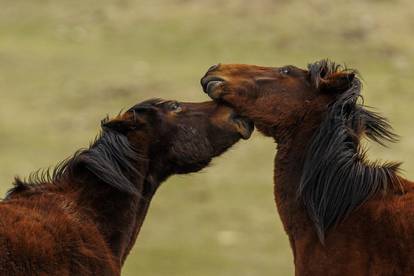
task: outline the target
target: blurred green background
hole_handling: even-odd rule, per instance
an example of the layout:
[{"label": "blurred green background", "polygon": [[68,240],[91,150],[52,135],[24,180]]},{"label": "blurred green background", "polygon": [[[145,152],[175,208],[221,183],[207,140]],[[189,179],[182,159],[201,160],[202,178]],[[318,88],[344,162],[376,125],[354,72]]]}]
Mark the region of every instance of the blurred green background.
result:
[{"label": "blurred green background", "polygon": [[[390,119],[397,132],[402,136],[401,142],[386,150],[370,144],[372,157],[403,161],[406,177],[414,177],[414,129],[412,125],[414,92],[414,2],[408,0],[290,1],[218,1],[172,0],[168,1],[52,0],[0,0],[0,190],[2,194],[9,188],[14,175],[26,176],[33,170],[55,164],[92,140],[99,128],[99,120],[107,114],[116,114],[119,110],[151,97],[192,101],[209,100],[200,89],[199,80],[209,66],[216,63],[248,63],[271,66],[290,64],[305,67],[307,63],[326,57],[358,69],[364,78],[366,103],[375,107]],[[241,142],[200,173],[170,178],[160,189],[154,199],[140,236],[123,269],[123,275],[173,276],[184,275],[198,276],[211,275],[293,275],[292,258],[288,242],[275,209],[272,180],[275,145],[273,141],[256,133],[252,139]]]}]

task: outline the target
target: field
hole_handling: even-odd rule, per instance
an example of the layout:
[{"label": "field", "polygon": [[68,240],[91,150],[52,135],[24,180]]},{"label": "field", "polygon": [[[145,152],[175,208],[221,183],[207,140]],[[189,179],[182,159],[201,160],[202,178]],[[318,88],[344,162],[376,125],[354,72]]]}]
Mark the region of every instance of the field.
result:
[{"label": "field", "polygon": [[[400,142],[385,149],[369,143],[371,158],[403,161],[404,175],[414,179],[414,128],[412,124],[414,96],[414,2],[407,0],[294,1],[234,1],[158,0],[144,1],[76,0],[68,1],[0,0],[0,193],[5,194],[15,175],[26,176],[36,169],[52,166],[82,147],[86,147],[98,132],[100,119],[148,98],[155,97],[188,101],[204,101],[209,99],[201,90],[199,80],[209,66],[216,63],[248,63],[272,66],[291,64],[304,67],[310,62],[327,57],[359,70],[364,80],[365,104],[375,107],[388,118],[401,138]],[[256,133],[250,141],[242,141],[201,173],[171,178],[163,184],[155,197],[139,238],[123,270],[123,275],[170,276],[225,276],[229,275],[248,276],[293,275],[291,252],[275,208],[273,197],[273,161],[276,145],[272,140]]]}]

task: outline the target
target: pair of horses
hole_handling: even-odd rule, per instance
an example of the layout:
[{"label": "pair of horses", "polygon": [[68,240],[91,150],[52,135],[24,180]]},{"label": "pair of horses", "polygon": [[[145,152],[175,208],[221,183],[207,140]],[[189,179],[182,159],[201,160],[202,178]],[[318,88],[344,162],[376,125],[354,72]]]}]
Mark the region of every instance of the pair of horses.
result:
[{"label": "pair of horses", "polygon": [[297,275],[411,275],[414,270],[410,255],[414,250],[411,234],[413,229],[413,184],[398,174],[398,163],[381,163],[368,161],[360,141],[365,136],[379,143],[397,140],[389,124],[384,118],[368,109],[360,103],[361,83],[355,71],[343,68],[330,61],[324,60],[311,64],[305,70],[290,66],[274,68],[245,65],[213,65],[201,80],[203,90],[215,101],[203,103],[181,103],[173,101],[151,100],[137,105],[111,120],[105,119],[102,123],[102,133],[88,149],[79,151],[71,158],[60,164],[53,172],[34,176],[26,182],[16,179],[15,186],[0,205],[0,275],[30,275],[75,274],[90,275],[119,275],[123,263],[136,239],[153,195],[160,184],[171,175],[198,171],[207,165],[212,158],[224,152],[241,138],[248,139],[253,129],[252,121],[260,132],[275,139],[279,146],[275,160],[275,197],[279,213],[291,243]]}]

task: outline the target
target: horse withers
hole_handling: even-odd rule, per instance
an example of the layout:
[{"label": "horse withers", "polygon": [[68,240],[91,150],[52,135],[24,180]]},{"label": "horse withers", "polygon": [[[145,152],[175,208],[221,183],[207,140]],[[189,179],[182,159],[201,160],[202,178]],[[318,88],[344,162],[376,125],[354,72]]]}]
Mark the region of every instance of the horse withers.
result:
[{"label": "horse withers", "polygon": [[258,130],[268,136],[273,137],[278,144],[274,170],[275,196],[279,214],[289,238],[294,257],[296,275],[414,275],[414,236],[414,184],[399,175],[399,163],[391,162],[382,163],[369,161],[360,141],[365,137],[381,144],[397,139],[386,119],[364,106],[361,100],[361,83],[355,70],[348,69],[328,60],[322,60],[308,65],[307,70],[293,66],[271,67],[237,64],[225,64],[213,66],[201,80],[204,91],[214,99],[228,104],[241,114],[253,120]]},{"label": "horse withers", "polygon": [[248,139],[254,127],[249,120],[241,118],[228,107],[211,102],[199,103],[184,103],[154,99],[137,104],[126,112],[110,120],[106,119],[102,121],[102,132],[88,149],[80,150],[72,157],[61,163],[51,172],[47,171],[30,177],[28,181],[16,179],[14,188],[9,191],[7,197],[0,204],[0,275],[119,275],[122,265],[135,242],[149,206],[152,197],[161,183],[173,174],[183,174],[197,171],[208,165],[212,158],[224,152],[241,138]]}]

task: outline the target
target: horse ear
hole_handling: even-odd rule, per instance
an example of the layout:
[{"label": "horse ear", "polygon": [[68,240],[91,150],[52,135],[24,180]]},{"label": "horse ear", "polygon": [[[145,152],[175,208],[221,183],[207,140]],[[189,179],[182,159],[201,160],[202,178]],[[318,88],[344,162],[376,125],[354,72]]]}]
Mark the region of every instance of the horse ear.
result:
[{"label": "horse ear", "polygon": [[101,123],[101,127],[104,129],[109,129],[114,130],[121,133],[126,133],[130,131],[135,130],[139,128],[143,125],[145,124],[145,119],[139,116],[134,112],[133,111],[129,111],[112,119],[105,118]]},{"label": "horse ear", "polygon": [[324,92],[334,92],[341,93],[347,90],[352,86],[354,78],[355,78],[355,73],[353,72],[340,72],[336,73],[333,73],[321,79],[319,85],[319,89]]},{"label": "horse ear", "polygon": [[121,133],[126,133],[129,131],[136,130],[147,124],[148,122],[152,120],[157,113],[157,109],[151,106],[144,105],[135,107],[122,114],[121,113],[113,119],[106,118],[100,122],[103,129],[108,128],[106,129],[111,129],[117,131]]},{"label": "horse ear", "polygon": [[101,123],[101,127],[104,129],[109,129],[114,130],[121,133],[125,133],[129,131],[133,130],[137,128],[137,126],[133,124],[130,120],[125,120],[117,118],[114,118],[114,119],[106,121]]}]

